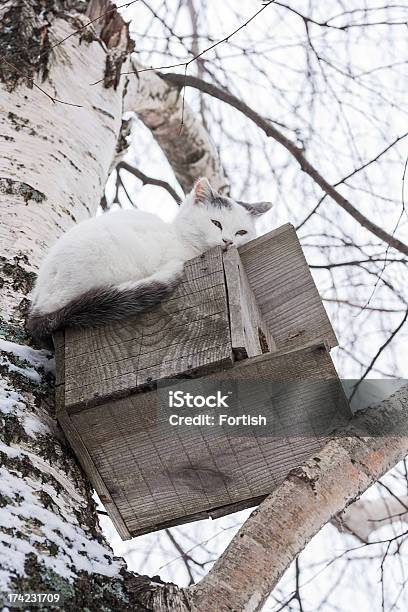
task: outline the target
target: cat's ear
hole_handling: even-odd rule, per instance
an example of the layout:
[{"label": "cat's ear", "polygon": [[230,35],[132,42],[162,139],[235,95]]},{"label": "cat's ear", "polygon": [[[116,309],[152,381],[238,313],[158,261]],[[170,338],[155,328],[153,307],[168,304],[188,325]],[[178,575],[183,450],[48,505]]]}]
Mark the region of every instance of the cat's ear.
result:
[{"label": "cat's ear", "polygon": [[214,196],[213,190],[207,178],[206,177],[202,177],[197,180],[194,186],[193,191],[193,200],[194,204],[203,203],[207,203],[205,202],[211,201]]},{"label": "cat's ear", "polygon": [[263,201],[264,202],[249,203],[241,201],[236,202],[243,207],[253,216],[258,216],[262,215],[272,208],[273,204],[274,203]]}]

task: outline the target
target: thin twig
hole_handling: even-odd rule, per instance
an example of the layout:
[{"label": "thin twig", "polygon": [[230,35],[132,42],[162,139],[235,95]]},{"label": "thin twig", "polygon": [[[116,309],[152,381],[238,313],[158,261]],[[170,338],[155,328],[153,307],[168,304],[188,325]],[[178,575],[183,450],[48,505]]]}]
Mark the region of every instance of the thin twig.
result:
[{"label": "thin twig", "polygon": [[[255,13],[251,17],[232,32],[223,38],[215,42],[195,55],[190,59],[179,63],[158,67],[151,67],[138,70],[137,73],[162,70],[167,69],[171,69],[175,67],[188,67],[192,63],[203,56],[205,54],[219,45],[225,42],[229,42],[229,39],[243,29],[268,7],[276,2],[276,0],[271,0],[267,2]],[[120,74],[122,75],[135,74],[136,71],[126,72]]]},{"label": "thin twig", "polygon": [[18,73],[29,81],[31,81],[33,86],[41,92],[46,96],[54,103],[59,103],[79,108],[82,108],[82,106],[78,104],[68,102],[60,100],[54,97],[34,82],[33,78],[29,76],[3,57],[0,60],[2,61]]},{"label": "thin twig", "polygon": [[[334,183],[334,187],[337,187],[344,183],[349,179],[369,166],[377,161],[386,153],[392,148],[399,142],[404,139],[408,136],[408,131],[402,135],[398,137],[379,153],[373,158],[359,167],[355,169],[336,183]],[[327,196],[327,194],[324,194],[310,213],[305,217],[303,221],[296,226],[296,230],[298,230],[315,214],[322,203]]]},{"label": "thin twig", "polygon": [[134,175],[136,177],[145,185],[152,185],[157,186],[163,188],[170,194],[177,204],[180,204],[182,200],[173,187],[167,182],[163,180],[154,178],[147,175],[137,168],[123,161],[121,161],[117,166],[117,171],[123,169]]},{"label": "thin twig", "polygon": [[281,132],[273,125],[245,103],[229,92],[194,76],[187,75],[158,73],[161,78],[168,82],[180,87],[189,86],[204,92],[226,103],[235,108],[250,119],[269,136],[281,144],[298,162],[302,170],[312,178],[326,194],[330,196],[339,206],[354,218],[357,222],[386,243],[408,256],[408,245],[387,232],[370,220],[352,205],[350,201],[339,192],[320,173],[307,159],[303,150]]},{"label": "thin twig", "polygon": [[407,309],[403,318],[401,321],[384,343],[380,347],[363,374],[360,378],[358,382],[354,386],[353,391],[349,398],[349,403],[352,400],[359,386],[369,373],[376,361],[382,353],[384,349],[388,346],[404,325],[408,318],[408,309]]},{"label": "thin twig", "polygon": [[[406,213],[404,191],[405,179],[408,161],[408,156],[407,158],[404,167],[402,179],[402,189],[401,198],[402,208],[392,233],[393,237],[397,231],[402,218]],[[381,270],[375,283],[371,293],[365,305],[368,306],[372,299],[381,280],[387,264],[388,259],[388,255],[390,244],[388,244],[385,255],[385,259]]]}]

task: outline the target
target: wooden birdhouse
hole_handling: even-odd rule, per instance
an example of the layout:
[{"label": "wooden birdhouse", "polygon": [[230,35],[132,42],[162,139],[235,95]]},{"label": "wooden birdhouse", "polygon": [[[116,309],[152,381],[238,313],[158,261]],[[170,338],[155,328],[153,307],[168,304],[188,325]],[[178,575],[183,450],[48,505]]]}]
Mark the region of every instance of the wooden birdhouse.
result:
[{"label": "wooden birdhouse", "polygon": [[[123,539],[202,518],[216,517],[257,504],[294,468],[324,445],[324,436],[349,417],[349,409],[328,350],[338,344],[293,228],[288,224],[227,253],[217,247],[186,264],[184,279],[175,292],[156,307],[136,317],[101,327],[83,330],[67,329],[54,337],[57,362],[57,418],[118,531]],[[197,404],[179,407],[189,394]],[[215,403],[202,405],[212,390]],[[256,424],[251,418],[265,416],[267,423]],[[249,424],[237,417],[248,415]]]}]

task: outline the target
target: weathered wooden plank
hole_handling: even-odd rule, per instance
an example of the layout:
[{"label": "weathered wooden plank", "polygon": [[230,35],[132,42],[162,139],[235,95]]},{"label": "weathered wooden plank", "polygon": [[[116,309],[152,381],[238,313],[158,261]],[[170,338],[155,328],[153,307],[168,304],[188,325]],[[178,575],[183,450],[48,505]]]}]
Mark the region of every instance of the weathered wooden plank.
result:
[{"label": "weathered wooden plank", "polygon": [[[148,382],[171,376],[177,376],[181,373],[188,373],[213,363],[215,368],[224,363],[232,363],[230,343],[218,345],[214,343],[219,338],[221,343],[228,340],[225,336],[226,319],[218,314],[179,326],[173,325],[161,340],[161,345],[156,339],[146,342],[144,337],[138,344],[134,343],[132,349],[137,355],[130,357],[126,357],[126,349],[121,353],[122,346],[118,346],[118,351],[107,351],[105,359],[110,362],[94,366],[92,362],[86,368],[86,362],[71,359],[66,361],[66,401],[68,406],[83,401],[91,400],[95,393],[110,396],[124,389],[124,384],[133,389]],[[183,354],[179,349],[183,346]]]},{"label": "weathered wooden plank", "polygon": [[[90,384],[80,386],[80,375],[75,379],[71,380],[72,387],[65,391],[65,404],[68,412],[76,412],[105,402],[110,399],[117,399],[146,389],[146,386],[151,387],[160,379],[160,367],[155,366],[138,371],[135,367],[130,371],[112,378],[95,380]],[[223,352],[225,345],[217,346],[202,351],[198,351],[191,355],[182,356],[172,362],[164,361],[162,362],[166,376],[170,365],[172,369],[189,377],[203,376],[215,370],[232,367],[232,358],[230,352],[224,356]],[[175,375],[171,378],[178,378],[179,374]],[[79,382],[75,387],[75,380]]]},{"label": "weathered wooden plank", "polygon": [[112,346],[124,344],[132,341],[145,333],[145,327],[158,326],[158,320],[162,319],[162,324],[165,325],[168,319],[168,314],[173,314],[182,310],[197,309],[197,317],[201,312],[211,314],[207,309],[212,307],[217,313],[218,300],[222,300],[219,290],[219,285],[225,284],[219,270],[216,274],[209,274],[207,278],[207,291],[204,295],[202,289],[193,289],[186,279],[169,297],[164,299],[158,307],[124,320],[110,323],[98,328],[76,329],[66,329],[67,340],[66,355],[70,358],[88,354],[99,350],[102,351]]},{"label": "weathered wooden plank", "polygon": [[240,501],[234,504],[230,503],[220,507],[207,510],[203,510],[198,512],[165,521],[158,523],[154,523],[147,528],[139,529],[135,529],[133,537],[172,527],[181,525],[196,521],[208,519],[215,519],[243,510],[257,506],[267,497],[267,494],[258,497]]},{"label": "weathered wooden plank", "polygon": [[[96,350],[109,347],[115,344],[120,344],[133,339],[144,332],[144,328],[156,323],[158,317],[167,320],[166,315],[175,311],[188,310],[189,306],[210,303],[219,297],[219,285],[224,285],[224,280],[222,258],[222,252],[220,248],[216,248],[190,261],[185,265],[184,278],[180,284],[173,293],[163,300],[159,306],[129,319],[112,323],[99,328],[71,329],[66,329],[66,354],[68,358],[82,354],[92,353]],[[176,305],[182,297],[182,310]],[[211,293],[212,288],[216,289],[216,293]]]},{"label": "weathered wooden plank", "polygon": [[[340,414],[347,416],[347,406],[333,365],[324,345],[318,344],[282,352],[266,354],[236,363],[233,368],[209,375],[206,380],[256,383],[245,391],[245,386],[241,389],[244,407],[246,391],[251,407],[251,414],[265,410],[265,393],[256,394],[263,381],[277,381],[273,400],[286,428],[285,437],[275,433],[259,436],[254,429],[242,426],[233,430],[227,427],[215,433],[210,427],[171,428],[165,423],[169,413],[157,399],[157,392],[143,393],[81,411],[71,415],[76,431],[80,432],[82,439],[130,534],[135,535],[215,514],[222,514],[255,504],[272,490],[288,472],[321,447],[324,442],[323,435],[288,435],[288,423],[297,426],[303,418],[326,418],[329,432],[332,419]],[[302,381],[300,391],[295,382],[291,393],[279,392],[279,386],[284,381]],[[328,384],[319,388],[316,383],[325,379]]]},{"label": "weathered wooden plank", "polygon": [[276,346],[257,304],[245,271],[240,259],[237,249],[233,248],[223,253],[223,260],[228,297],[228,303],[230,318],[231,342],[236,360],[251,357],[276,350]]},{"label": "weathered wooden plank", "polygon": [[[215,249],[186,264],[184,280],[172,295],[155,308],[134,318],[95,329],[65,331],[54,338],[57,357],[57,414],[64,431],[123,538],[210,516],[220,516],[258,503],[296,466],[323,446],[325,433],[350,414],[343,392],[327,350],[336,340],[292,226],[287,225],[242,247],[223,254],[221,249]],[[169,408],[163,401],[169,388],[180,389],[187,381],[177,383],[169,379],[203,377],[193,384],[231,385],[239,394],[239,410],[268,415],[271,427],[260,436],[258,428],[241,425],[212,428],[204,425],[184,428],[168,426]],[[149,391],[153,383],[167,379],[165,391]],[[217,409],[205,409],[206,413],[217,417]]]},{"label": "weathered wooden plank", "polygon": [[330,348],[337,345],[337,340],[312,277],[294,228],[291,224],[287,224],[246,244],[239,248],[239,253],[258,306],[279,350],[302,346],[309,342],[325,341]]},{"label": "weathered wooden plank", "polygon": [[[246,380],[253,380],[257,381],[268,380],[284,381],[289,380],[314,380],[329,379],[338,380],[338,375],[325,343],[321,342],[311,342],[299,347],[295,347],[288,349],[284,349],[245,360],[234,365],[232,377],[236,379],[242,378]],[[211,378],[224,379],[227,373],[222,372],[214,374]]]},{"label": "weathered wooden plank", "polygon": [[161,304],[131,320],[116,323],[100,328],[84,330],[66,330],[65,369],[65,402],[68,409],[83,403],[90,405],[100,402],[102,398],[124,396],[144,385],[168,377],[197,375],[217,368],[231,366],[233,359],[230,337],[228,308],[221,249],[216,248],[186,264],[184,283]]}]

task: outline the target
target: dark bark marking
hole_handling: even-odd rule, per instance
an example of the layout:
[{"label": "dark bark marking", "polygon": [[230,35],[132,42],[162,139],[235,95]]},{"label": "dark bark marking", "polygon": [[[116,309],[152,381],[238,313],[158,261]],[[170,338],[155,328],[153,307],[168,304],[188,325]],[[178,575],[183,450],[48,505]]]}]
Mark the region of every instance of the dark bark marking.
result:
[{"label": "dark bark marking", "polygon": [[110,0],[91,0],[86,13],[90,20],[99,19],[93,23],[93,28],[97,36],[106,45],[107,51],[103,83],[106,88],[112,87],[116,89],[119,83],[122,64],[133,50],[134,44],[130,38],[128,26],[117,11],[108,12],[115,7]]},{"label": "dark bark marking", "polygon": [[41,192],[37,190],[33,187],[26,183],[8,178],[0,177],[0,193],[12,195],[16,195],[22,197],[27,204],[31,200],[35,202],[40,203],[46,200],[46,196]]},{"label": "dark bark marking", "polygon": [[28,259],[25,255],[19,256],[17,254],[11,262],[4,257],[0,257],[0,273],[5,276],[0,277],[3,284],[6,282],[11,285],[14,290],[27,294],[32,290],[36,278],[36,274],[24,268],[21,264],[28,264]]},{"label": "dark bark marking", "polygon": [[52,44],[50,33],[53,18],[73,9],[77,12],[84,12],[86,8],[86,2],[82,0],[19,0],[10,6],[2,16],[2,28],[0,32],[0,56],[5,58],[8,63],[0,62],[0,81],[4,83],[7,90],[11,92],[20,82],[24,82],[27,87],[32,88],[34,79],[39,78],[42,82],[47,78]]}]

